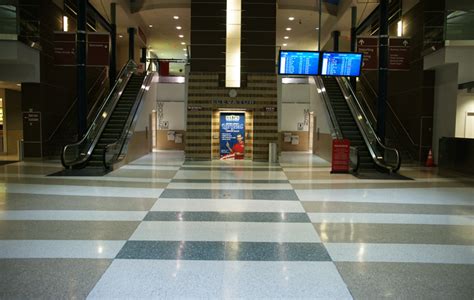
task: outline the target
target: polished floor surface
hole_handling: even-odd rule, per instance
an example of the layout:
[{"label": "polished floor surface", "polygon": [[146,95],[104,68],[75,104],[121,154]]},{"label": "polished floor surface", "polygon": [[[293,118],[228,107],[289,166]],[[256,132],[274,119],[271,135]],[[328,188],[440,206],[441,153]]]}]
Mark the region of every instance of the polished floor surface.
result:
[{"label": "polished floor surface", "polygon": [[185,162],[181,152],[152,153],[103,177],[60,177],[44,176],[62,170],[56,162],[23,162],[0,165],[0,299],[62,299],[66,298],[117,299],[235,298],[258,299],[290,298],[321,299],[474,299],[474,181],[468,178],[438,175],[437,170],[419,167],[404,167],[400,173],[415,180],[362,180],[346,174],[330,175],[328,162],[306,153],[283,153],[279,165],[244,161]]}]

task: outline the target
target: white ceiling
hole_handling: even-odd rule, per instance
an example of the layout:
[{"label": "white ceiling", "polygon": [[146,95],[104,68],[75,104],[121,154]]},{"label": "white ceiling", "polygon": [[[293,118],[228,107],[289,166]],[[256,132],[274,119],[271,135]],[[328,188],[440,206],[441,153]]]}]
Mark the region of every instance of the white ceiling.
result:
[{"label": "white ceiling", "polygon": [[[110,2],[117,2],[117,13],[118,33],[125,38],[118,39],[118,43],[126,43],[126,28],[139,25],[147,34],[148,42],[147,46],[161,58],[172,59],[184,59],[186,52],[182,50],[190,44],[190,6],[191,0],[146,0],[138,13],[131,13],[129,7],[128,0],[89,0],[99,12],[110,20]],[[317,50],[318,32],[317,28],[319,24],[316,0],[278,0],[276,35],[276,41],[277,51],[280,46],[285,49]],[[322,45],[328,41],[331,31],[336,30],[341,31],[341,36],[346,39],[351,26],[351,6],[358,5],[358,23],[371,13],[377,5],[377,1],[371,0],[341,0],[338,6],[328,6],[323,3],[322,24]],[[289,17],[295,17],[294,21],[289,21]],[[175,26],[181,26],[182,30],[177,30]],[[175,21],[173,17],[178,15],[179,19]],[[291,31],[286,31],[287,27],[291,27]],[[284,36],[288,36],[290,38],[285,41]],[[181,33],[184,38],[178,38]],[[187,45],[182,45],[183,41]],[[283,46],[286,42],[287,46]]]}]

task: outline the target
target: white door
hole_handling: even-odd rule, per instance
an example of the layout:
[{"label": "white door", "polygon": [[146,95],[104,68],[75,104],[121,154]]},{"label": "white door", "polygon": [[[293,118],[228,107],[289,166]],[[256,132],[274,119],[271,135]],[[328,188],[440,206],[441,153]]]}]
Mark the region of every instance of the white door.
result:
[{"label": "white door", "polygon": [[474,138],[474,112],[468,112],[466,113],[465,130],[465,138]]}]

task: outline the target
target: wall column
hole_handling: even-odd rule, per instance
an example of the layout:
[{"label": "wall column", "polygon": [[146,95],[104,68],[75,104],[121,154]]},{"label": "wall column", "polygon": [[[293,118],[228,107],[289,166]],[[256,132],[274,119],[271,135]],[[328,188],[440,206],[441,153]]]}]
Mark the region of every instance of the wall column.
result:
[{"label": "wall column", "polygon": [[78,128],[78,139],[81,139],[86,132],[87,128],[87,102],[86,69],[86,20],[87,0],[77,0],[77,22],[76,45],[76,84],[77,94]]},{"label": "wall column", "polygon": [[134,53],[135,35],[135,28],[130,27],[127,31],[128,31],[129,39],[129,60],[134,60]]},{"label": "wall column", "polygon": [[109,68],[109,86],[111,87],[114,85],[116,77],[116,34],[117,36],[116,27],[116,3],[111,3],[110,7],[111,17],[111,33],[110,31],[111,41],[110,59]]},{"label": "wall column", "polygon": [[379,23],[380,30],[379,31],[379,68],[378,75],[379,73],[378,88],[377,113],[377,133],[382,142],[385,142],[385,120],[387,96],[388,80],[388,43],[389,39],[388,32],[388,0],[380,0],[379,9],[380,22]]}]

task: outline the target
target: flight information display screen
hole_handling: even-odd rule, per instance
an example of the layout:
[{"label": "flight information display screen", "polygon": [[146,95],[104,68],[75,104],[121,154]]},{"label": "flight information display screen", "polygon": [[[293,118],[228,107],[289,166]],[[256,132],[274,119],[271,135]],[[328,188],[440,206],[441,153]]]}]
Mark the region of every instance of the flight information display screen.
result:
[{"label": "flight information display screen", "polygon": [[279,74],[284,75],[318,75],[319,65],[319,52],[313,51],[280,51],[279,60]]},{"label": "flight information display screen", "polygon": [[333,52],[324,52],[322,55],[322,62],[321,75],[332,76],[354,76],[356,77],[360,75],[361,68],[362,64],[362,53],[355,53]]}]

